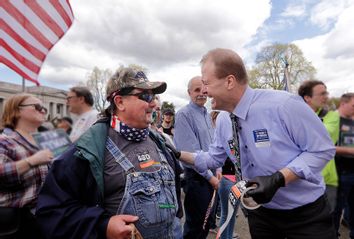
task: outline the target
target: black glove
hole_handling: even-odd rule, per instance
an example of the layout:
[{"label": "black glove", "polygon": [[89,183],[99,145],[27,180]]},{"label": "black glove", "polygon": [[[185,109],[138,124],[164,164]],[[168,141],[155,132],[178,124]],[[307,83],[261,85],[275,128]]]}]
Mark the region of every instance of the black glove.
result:
[{"label": "black glove", "polygon": [[249,187],[255,184],[257,185],[257,189],[249,190],[246,194],[246,196],[252,197],[258,204],[262,204],[270,202],[276,192],[280,187],[284,187],[285,185],[285,179],[282,173],[278,171],[277,172],[269,176],[258,176],[250,180],[246,183],[246,187]]},{"label": "black glove", "polygon": [[165,144],[168,149],[176,158],[177,159],[179,159],[181,155],[181,152],[176,149],[173,145],[167,143]]}]

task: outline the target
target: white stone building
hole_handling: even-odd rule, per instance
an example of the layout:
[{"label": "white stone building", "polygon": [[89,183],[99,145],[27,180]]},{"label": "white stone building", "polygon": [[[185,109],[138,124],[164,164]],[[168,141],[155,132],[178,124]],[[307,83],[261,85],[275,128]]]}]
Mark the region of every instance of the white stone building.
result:
[{"label": "white stone building", "polygon": [[[47,120],[52,120],[56,118],[61,118],[64,116],[70,116],[66,103],[66,98],[68,91],[63,90],[45,86],[31,86],[29,87],[25,87],[25,92],[32,94],[39,98],[43,103],[48,110]],[[0,116],[1,116],[6,99],[15,94],[22,92],[22,85],[19,85],[0,81]]]}]

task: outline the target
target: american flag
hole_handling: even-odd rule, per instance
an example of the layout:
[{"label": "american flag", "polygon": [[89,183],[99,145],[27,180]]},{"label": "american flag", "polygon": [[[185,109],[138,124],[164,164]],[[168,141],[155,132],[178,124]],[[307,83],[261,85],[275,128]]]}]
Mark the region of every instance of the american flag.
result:
[{"label": "american flag", "polygon": [[49,51],[71,26],[74,18],[72,10],[70,5],[69,0],[0,0],[0,62],[6,65],[24,78],[33,82],[39,85],[37,78],[43,63]]}]

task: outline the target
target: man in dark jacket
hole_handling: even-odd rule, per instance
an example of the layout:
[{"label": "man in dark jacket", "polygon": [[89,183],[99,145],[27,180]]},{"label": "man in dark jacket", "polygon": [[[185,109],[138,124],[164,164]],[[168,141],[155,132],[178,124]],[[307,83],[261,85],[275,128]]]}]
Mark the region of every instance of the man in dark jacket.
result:
[{"label": "man in dark jacket", "polygon": [[47,238],[128,238],[135,228],[139,231],[143,238],[173,238],[173,226],[178,208],[178,199],[176,195],[174,165],[174,159],[158,136],[149,131],[149,125],[152,119],[151,114],[155,104],[153,100],[155,94],[163,93],[166,89],[166,82],[149,82],[144,73],[132,68],[120,68],[109,81],[107,87],[107,94],[110,106],[106,111],[105,118],[94,125],[65,153],[54,163],[40,194],[37,209],[37,218]]}]

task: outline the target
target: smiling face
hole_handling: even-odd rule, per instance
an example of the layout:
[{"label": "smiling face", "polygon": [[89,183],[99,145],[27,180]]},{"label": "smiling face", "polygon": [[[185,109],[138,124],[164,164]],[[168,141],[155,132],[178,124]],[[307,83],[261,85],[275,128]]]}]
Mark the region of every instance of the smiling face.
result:
[{"label": "smiling face", "polygon": [[202,93],[206,95],[211,98],[211,105],[213,110],[227,110],[227,108],[225,108],[228,96],[228,91],[227,86],[226,77],[222,78],[218,78],[215,73],[215,65],[213,61],[209,59],[204,62],[202,66]]},{"label": "smiling face", "polygon": [[[122,96],[118,95],[114,99],[117,109],[117,114],[119,119],[126,124],[131,127],[142,129],[147,128],[152,122],[152,113],[156,103],[153,99],[150,103],[143,100],[137,96],[132,94],[138,94],[144,91],[139,89],[135,89],[127,95]],[[152,94],[151,90],[148,92]]]}]

